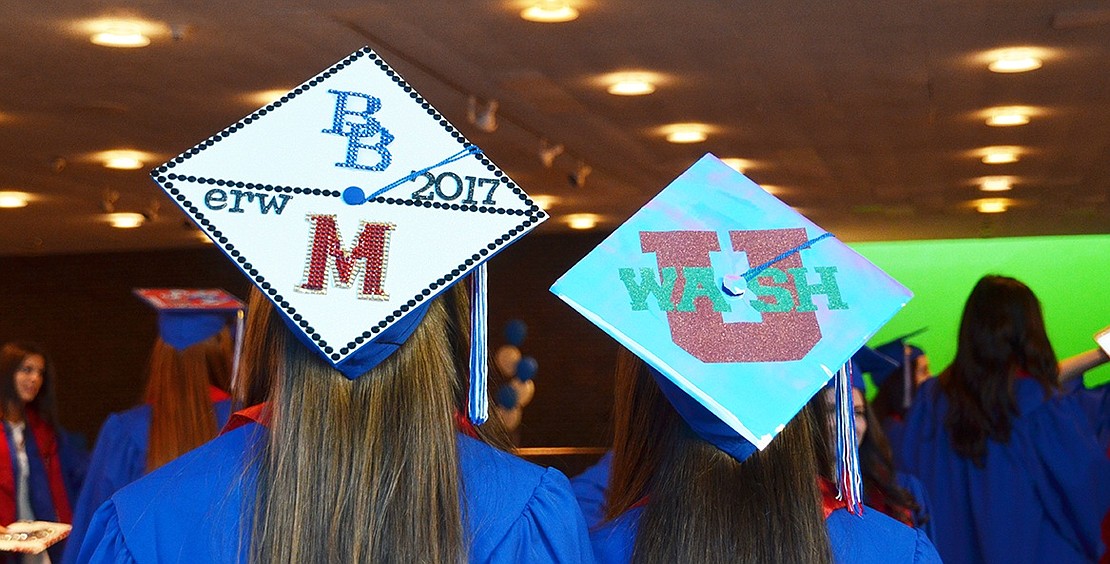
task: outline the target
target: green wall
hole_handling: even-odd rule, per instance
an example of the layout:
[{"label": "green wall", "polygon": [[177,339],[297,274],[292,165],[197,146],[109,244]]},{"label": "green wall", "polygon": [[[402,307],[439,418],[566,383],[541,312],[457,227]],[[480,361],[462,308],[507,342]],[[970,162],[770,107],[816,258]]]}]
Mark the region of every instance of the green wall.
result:
[{"label": "green wall", "polygon": [[[955,353],[959,322],[963,304],[977,280],[985,274],[1005,275],[1021,280],[1036,293],[1042,304],[1049,336],[1058,357],[1063,358],[1094,348],[1093,333],[1110,325],[1110,235],[856,243],[851,246],[914,292],[915,296],[871,341],[872,347],[922,327],[929,329],[909,341],[925,350],[934,373],[938,373],[950,363]],[[1086,373],[1087,386],[1110,381],[1110,364]]]}]

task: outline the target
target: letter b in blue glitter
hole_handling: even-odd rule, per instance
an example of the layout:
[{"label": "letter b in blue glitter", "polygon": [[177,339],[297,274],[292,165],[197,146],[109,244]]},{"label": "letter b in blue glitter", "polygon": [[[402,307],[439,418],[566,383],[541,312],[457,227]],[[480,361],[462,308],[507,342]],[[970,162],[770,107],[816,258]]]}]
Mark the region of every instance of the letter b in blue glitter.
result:
[{"label": "letter b in blue glitter", "polygon": [[[391,163],[391,155],[387,146],[396,138],[371,115],[381,109],[381,102],[378,98],[359,92],[328,90],[328,92],[337,95],[332,127],[321,132],[348,137],[348,141],[345,161],[336,163],[338,167],[375,171],[384,171]],[[359,158],[365,150],[378,154],[378,163],[370,165],[360,163]],[[365,101],[365,109],[359,111],[348,109],[348,102],[351,97],[360,98]],[[366,143],[362,140],[377,137],[376,143]]]}]

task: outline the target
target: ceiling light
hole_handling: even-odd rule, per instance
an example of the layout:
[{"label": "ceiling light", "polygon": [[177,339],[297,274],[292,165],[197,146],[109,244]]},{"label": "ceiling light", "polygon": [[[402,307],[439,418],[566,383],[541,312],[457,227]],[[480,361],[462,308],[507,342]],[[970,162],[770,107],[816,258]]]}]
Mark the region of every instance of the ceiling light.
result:
[{"label": "ceiling light", "polygon": [[579,214],[572,214],[565,217],[565,220],[567,224],[571,229],[582,230],[594,229],[597,225],[601,217],[595,214],[583,213]]},{"label": "ceiling light", "polygon": [[784,192],[783,188],[779,186],[775,185],[767,184],[758,184],[764,191],[770,194],[779,194]]},{"label": "ceiling light", "polygon": [[30,199],[30,195],[24,192],[10,191],[0,191],[0,208],[19,208],[26,207],[29,203]]},{"label": "ceiling light", "polygon": [[986,125],[1000,127],[1024,125],[1030,123],[1030,117],[1027,115],[1019,113],[1000,113],[990,116],[986,121]]},{"label": "ceiling light", "polygon": [[721,161],[738,172],[743,173],[748,170],[753,166],[753,162],[747,159],[739,158],[720,158]]},{"label": "ceiling light", "polygon": [[681,144],[702,142],[706,140],[710,129],[708,125],[697,123],[678,123],[664,126],[661,130],[668,142]]},{"label": "ceiling light", "polygon": [[1020,160],[1020,147],[1000,146],[998,147],[989,147],[978,150],[977,153],[983,163],[988,164],[1007,164],[1016,162]]},{"label": "ceiling light", "polygon": [[100,162],[104,167],[119,170],[135,170],[143,168],[145,164],[156,159],[155,155],[148,152],[126,149],[118,149],[116,150],[109,150],[93,153],[85,157],[91,160]]},{"label": "ceiling light", "polygon": [[606,90],[611,94],[625,96],[634,96],[645,95],[653,93],[656,88],[650,77],[644,73],[619,73],[610,76],[611,83]]},{"label": "ceiling light", "polygon": [[1037,69],[1042,66],[1043,62],[1036,50],[1025,48],[1016,48],[1012,49],[1006,49],[994,52],[991,57],[991,61],[988,65],[988,69],[993,72],[1000,73],[1016,73],[1025,72]]},{"label": "ceiling light", "polygon": [[252,92],[241,96],[243,100],[253,106],[258,107],[265,106],[274,102],[289,93],[290,89],[271,89]]},{"label": "ceiling light", "polygon": [[1000,127],[1024,125],[1030,122],[1031,117],[1043,113],[1040,109],[1028,106],[1008,106],[1000,107],[990,108],[981,112],[980,115],[984,117],[987,125]]},{"label": "ceiling light", "polygon": [[552,195],[537,194],[535,195],[530,195],[530,197],[534,203],[542,209],[548,210],[560,202],[560,198]]},{"label": "ceiling light", "polygon": [[1012,189],[1013,181],[1013,177],[1007,176],[990,176],[979,179],[980,190],[990,192],[1007,191]]},{"label": "ceiling light", "polygon": [[139,213],[122,212],[108,214],[108,219],[112,227],[124,229],[135,228],[139,227],[144,223],[145,219],[143,215]]},{"label": "ceiling light", "polygon": [[974,201],[976,210],[980,213],[1001,213],[1006,211],[1012,203],[1012,200],[1004,198],[989,198]]},{"label": "ceiling light", "polygon": [[161,22],[156,22],[135,18],[105,18],[77,22],[76,27],[82,34],[87,34],[91,42],[95,44],[109,47],[130,48],[144,47],[150,44],[153,36],[168,35],[171,31],[167,25]]},{"label": "ceiling light", "polygon": [[579,14],[578,10],[572,7],[566,2],[554,0],[544,0],[539,2],[535,2],[520,12],[520,18],[529,21],[543,23],[562,23],[576,20]]}]

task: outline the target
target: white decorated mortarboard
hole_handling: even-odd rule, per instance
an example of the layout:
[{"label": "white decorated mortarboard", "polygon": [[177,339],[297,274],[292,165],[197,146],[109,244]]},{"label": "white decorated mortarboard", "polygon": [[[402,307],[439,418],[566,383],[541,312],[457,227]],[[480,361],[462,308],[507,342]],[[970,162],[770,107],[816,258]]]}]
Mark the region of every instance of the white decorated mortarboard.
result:
[{"label": "white decorated mortarboard", "polygon": [[[152,171],[154,180],[272,301],[296,335],[346,376],[357,379],[399,347],[421,321],[426,303],[453,283],[477,270],[475,280],[484,279],[484,262],[547,218],[545,214],[525,193],[372,50],[363,47],[296,88]],[[472,360],[484,381],[484,334],[475,334]],[[484,388],[480,399],[472,397],[471,409],[484,413]],[[479,298],[472,309],[481,319],[485,305]],[[485,283],[476,283],[482,295]]]},{"label": "white decorated mortarboard", "polygon": [[[710,154],[703,156],[561,277],[551,291],[646,362],[669,401],[697,434],[739,461],[766,447],[812,397],[837,373],[838,403],[851,407],[849,358],[912,297],[909,291],[843,243]],[[855,449],[854,437],[845,436],[843,442]],[[852,419],[842,413],[839,418],[848,423]],[[844,458],[854,464],[851,451]],[[848,492],[858,502],[858,491]]]}]

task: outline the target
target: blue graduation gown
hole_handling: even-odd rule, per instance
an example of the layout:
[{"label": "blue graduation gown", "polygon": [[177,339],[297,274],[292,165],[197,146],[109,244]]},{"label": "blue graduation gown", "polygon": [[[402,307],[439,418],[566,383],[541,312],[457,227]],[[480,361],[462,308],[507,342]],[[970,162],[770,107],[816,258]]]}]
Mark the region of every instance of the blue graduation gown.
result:
[{"label": "blue graduation gown", "polygon": [[926,488],[916,477],[911,474],[896,471],[895,479],[898,485],[913,495],[918,506],[912,517],[914,525],[925,533],[935,543],[935,520],[932,515],[930,499]]},{"label": "blue graduation gown", "polygon": [[[79,556],[79,562],[246,562],[249,550],[257,467],[248,462],[266,439],[265,429],[253,422],[226,433],[115,493],[94,515]],[[460,433],[458,445],[471,562],[589,562],[592,558],[585,524],[565,476],[553,469],[538,467]]]},{"label": "blue graduation gown", "polygon": [[[862,516],[854,516],[845,509],[838,509],[832,512],[826,520],[834,561],[840,564],[865,564],[908,563],[928,564],[942,562],[932,544],[921,530],[912,528],[871,508],[866,508]],[[605,524],[591,534],[595,559],[600,564],[624,564],[630,562],[643,508],[637,507],[629,510],[616,519]]]},{"label": "blue graduation gown", "polygon": [[1019,414],[1012,420],[1013,430],[1008,443],[988,442],[984,469],[955,453],[943,424],[949,403],[934,379],[923,384],[906,421],[906,437],[898,454],[901,468],[916,475],[930,492],[936,544],[947,563],[1093,562],[1103,550],[1099,536],[1099,523],[1110,507],[1110,460],[1098,437],[1099,417],[1110,417],[1110,410],[1099,414],[1089,409],[1088,399],[1075,394],[1061,394],[1046,399],[1039,384],[1030,379],[1018,378],[1013,384]]},{"label": "blue graduation gown", "polygon": [[604,454],[598,462],[570,480],[571,486],[588,526],[592,528],[603,520],[605,497],[608,486],[610,470],[614,451],[610,450]]},{"label": "blue graduation gown", "polygon": [[[78,562],[77,556],[90,521],[96,509],[118,490],[143,476],[146,469],[152,406],[144,404],[128,410],[110,415],[100,430],[81,492],[73,512],[73,528],[68,539],[62,563],[67,564]],[[230,417],[231,400],[221,400],[213,404],[218,429],[222,428]]]}]

